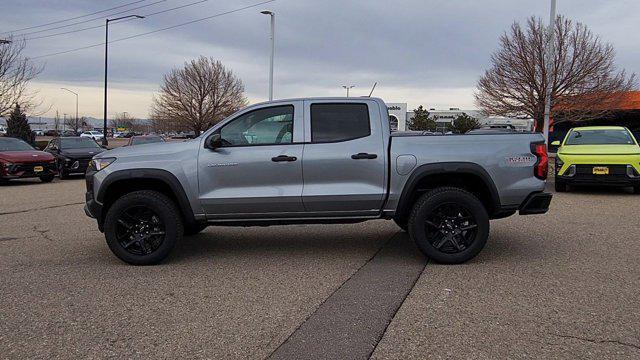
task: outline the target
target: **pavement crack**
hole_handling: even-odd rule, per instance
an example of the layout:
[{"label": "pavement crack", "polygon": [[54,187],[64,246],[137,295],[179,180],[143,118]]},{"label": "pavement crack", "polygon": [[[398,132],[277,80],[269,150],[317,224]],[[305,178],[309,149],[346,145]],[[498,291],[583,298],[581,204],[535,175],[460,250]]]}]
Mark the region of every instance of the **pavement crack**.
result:
[{"label": "pavement crack", "polygon": [[574,335],[556,334],[550,334],[562,338],[566,338],[573,339],[588,342],[596,344],[611,343],[633,348],[640,351],[640,345],[638,345],[618,340],[604,339],[595,339],[579,336]]},{"label": "pavement crack", "polygon": [[80,205],[85,203],[83,202],[78,202],[74,203],[70,203],[66,204],[49,206],[45,207],[35,208],[23,210],[14,211],[6,212],[0,212],[0,215],[7,215],[23,213],[34,211],[50,209],[63,207],[75,205]]},{"label": "pavement crack", "polygon": [[0,242],[7,241],[17,240],[20,238],[14,237],[0,237]]},{"label": "pavement crack", "polygon": [[54,241],[48,234],[48,233],[50,230],[49,229],[45,229],[43,230],[39,229],[35,226],[33,226],[33,231],[37,232],[40,236],[41,237],[49,241]]}]

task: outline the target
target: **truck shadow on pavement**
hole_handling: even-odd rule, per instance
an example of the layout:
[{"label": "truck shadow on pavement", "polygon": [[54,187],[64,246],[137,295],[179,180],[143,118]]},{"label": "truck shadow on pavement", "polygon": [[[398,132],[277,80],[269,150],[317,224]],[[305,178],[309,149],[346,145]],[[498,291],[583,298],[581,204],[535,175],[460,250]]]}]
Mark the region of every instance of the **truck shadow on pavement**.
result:
[{"label": "truck shadow on pavement", "polygon": [[262,259],[267,258],[297,257],[320,258],[327,257],[346,258],[375,251],[400,230],[390,227],[381,231],[371,231],[360,225],[344,225],[340,226],[314,225],[301,225],[299,226],[274,226],[267,228],[219,227],[213,226],[206,229],[201,234],[185,237],[177,245],[166,264],[213,258],[217,256],[227,258],[234,257],[258,257]]}]

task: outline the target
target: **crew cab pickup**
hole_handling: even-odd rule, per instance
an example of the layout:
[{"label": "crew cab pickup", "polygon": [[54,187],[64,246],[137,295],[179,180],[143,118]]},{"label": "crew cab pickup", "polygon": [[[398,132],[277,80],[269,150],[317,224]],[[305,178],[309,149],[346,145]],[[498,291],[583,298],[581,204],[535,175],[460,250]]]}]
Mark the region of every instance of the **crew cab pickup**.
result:
[{"label": "crew cab pickup", "polygon": [[519,214],[539,214],[547,212],[552,195],[544,192],[548,168],[546,146],[540,133],[505,133],[469,135],[426,135],[410,132],[390,133],[388,108],[380,98],[313,98],[281,100],[253,105],[234,113],[194,139],[182,142],[152,144],[114,149],[94,156],[86,175],[86,214],[95,219],[113,253],[125,262],[141,265],[161,262],[183,236],[198,233],[208,225],[255,226],[309,223],[348,223],[376,219],[392,219],[405,230],[428,257],[441,263],[460,263],[471,259],[485,246],[489,233],[489,220]]}]

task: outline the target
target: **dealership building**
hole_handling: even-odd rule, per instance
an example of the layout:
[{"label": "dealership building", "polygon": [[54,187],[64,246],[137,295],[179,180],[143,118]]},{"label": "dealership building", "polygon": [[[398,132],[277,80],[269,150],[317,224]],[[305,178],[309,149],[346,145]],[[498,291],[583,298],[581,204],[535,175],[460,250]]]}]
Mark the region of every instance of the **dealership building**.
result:
[{"label": "dealership building", "polygon": [[[465,114],[478,120],[484,126],[499,128],[510,128],[519,131],[531,131],[533,128],[533,119],[508,118],[504,117],[487,117],[477,110],[463,110],[459,108],[452,107],[447,109],[428,108],[429,115],[436,123],[436,131],[445,132],[450,124],[458,117]],[[404,131],[408,130],[407,123],[414,115],[414,111],[407,111],[407,103],[387,103],[390,125],[392,131]]]}]

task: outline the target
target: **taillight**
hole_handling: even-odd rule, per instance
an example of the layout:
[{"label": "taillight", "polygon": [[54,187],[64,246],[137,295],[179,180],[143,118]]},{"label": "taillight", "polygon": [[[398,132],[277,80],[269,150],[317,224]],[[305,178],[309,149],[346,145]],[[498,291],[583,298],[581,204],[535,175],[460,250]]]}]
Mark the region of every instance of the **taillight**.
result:
[{"label": "taillight", "polygon": [[534,176],[539,179],[546,180],[548,175],[548,156],[546,144],[544,142],[540,143],[531,143],[531,152],[538,158],[534,166]]}]

